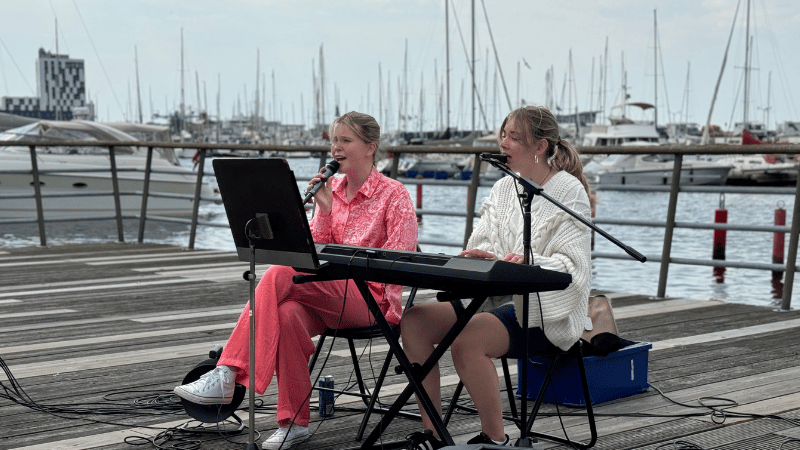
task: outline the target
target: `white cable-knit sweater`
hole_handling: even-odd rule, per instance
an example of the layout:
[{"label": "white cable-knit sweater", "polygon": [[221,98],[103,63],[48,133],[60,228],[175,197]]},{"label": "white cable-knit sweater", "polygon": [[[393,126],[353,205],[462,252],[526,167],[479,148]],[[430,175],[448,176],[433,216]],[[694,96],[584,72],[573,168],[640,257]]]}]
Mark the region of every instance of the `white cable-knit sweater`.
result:
[{"label": "white cable-knit sweater", "polygon": [[[555,345],[567,351],[581,336],[587,315],[588,303],[591,280],[591,229],[541,196],[535,196],[531,206],[531,242],[533,263],[546,269],[569,273],[572,277],[572,282],[565,290],[540,293],[545,335]],[[517,195],[518,188],[513,177],[503,177],[493,187],[490,194],[483,202],[481,209],[481,217],[467,244],[468,249],[477,248],[491,253],[501,260],[509,253],[523,254],[523,215]],[[578,179],[564,171],[560,171],[542,186],[545,193],[587,219],[591,218],[590,205],[585,189]],[[536,293],[530,293],[528,327],[541,327],[539,304]],[[490,298],[483,305],[484,311],[511,301],[511,296]],[[514,296],[513,300],[521,326],[522,296]]]}]

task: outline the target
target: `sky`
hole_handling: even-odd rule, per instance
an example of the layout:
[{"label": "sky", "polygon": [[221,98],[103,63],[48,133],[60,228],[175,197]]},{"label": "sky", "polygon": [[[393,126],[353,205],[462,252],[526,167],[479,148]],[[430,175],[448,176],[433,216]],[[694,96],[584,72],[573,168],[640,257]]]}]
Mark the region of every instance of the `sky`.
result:
[{"label": "sky", "polygon": [[[445,127],[496,129],[508,111],[523,104],[543,105],[564,111],[602,111],[601,121],[627,92],[629,101],[655,103],[658,123],[689,121],[704,124],[709,115],[738,1],[739,12],[710,122],[727,130],[743,119],[747,0],[575,0],[568,2],[529,0],[135,0],[2,0],[3,25],[0,29],[0,96],[35,96],[36,86],[35,62],[40,48],[85,61],[88,94],[100,121],[138,120],[139,103],[145,121],[179,110],[182,96],[188,111],[206,110],[214,118],[253,113],[257,106],[264,118],[294,124],[330,123],[337,111],[359,110],[375,116],[384,129],[435,130]],[[748,119],[767,123],[770,128],[783,121],[800,121],[800,61],[796,49],[800,41],[800,7],[796,0],[752,0],[749,23],[752,43]],[[323,85],[324,110],[320,116],[314,100]],[[475,60],[474,116],[469,64]],[[449,60],[449,97],[445,75]],[[181,67],[181,38],[183,42],[183,71]]]}]

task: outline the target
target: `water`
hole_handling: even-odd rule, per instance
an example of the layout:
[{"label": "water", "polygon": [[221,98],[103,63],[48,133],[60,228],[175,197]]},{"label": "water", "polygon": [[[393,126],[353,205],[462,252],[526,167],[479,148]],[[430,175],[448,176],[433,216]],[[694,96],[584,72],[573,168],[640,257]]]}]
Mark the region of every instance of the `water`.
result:
[{"label": "water", "polygon": [[[717,300],[766,306],[778,306],[781,302],[781,286],[772,282],[772,272],[752,269],[727,268],[721,280],[715,276],[713,267],[672,264],[669,269],[666,296]],[[657,295],[660,262],[639,263],[633,260],[595,259],[593,269],[593,287],[597,289],[651,295]],[[599,191],[596,218],[653,221],[664,222],[668,205],[668,192],[623,192]],[[725,203],[729,224],[773,225],[775,209],[782,205],[789,208],[793,203],[793,195],[726,194]],[[62,222],[47,225],[47,245],[117,241],[115,220],[90,222]],[[726,255],[728,261],[772,263],[772,233],[728,231]],[[201,220],[220,226],[199,226],[195,242],[196,249],[235,250],[223,206],[219,204],[203,203],[200,209]],[[664,228],[604,225],[603,230],[646,256],[653,257],[662,254]],[[680,193],[676,216],[678,222],[713,222],[714,210],[720,207],[720,194],[702,193]],[[676,228],[671,252],[674,258],[711,259],[713,231]],[[420,239],[462,243],[465,227],[465,218],[425,215],[419,227]],[[449,210],[461,212],[466,209],[467,187],[455,187],[424,185],[423,190],[423,208],[430,210]],[[144,242],[187,246],[189,241],[189,225],[148,222]],[[0,246],[19,247],[40,245],[35,224],[4,225],[0,233]],[[297,180],[306,180],[319,170],[319,158],[288,158]],[[595,238],[595,250],[604,253],[625,254],[599,234]],[[126,242],[137,242],[138,220],[125,220],[124,235]],[[457,254],[461,247],[422,245],[422,250],[431,253]],[[480,187],[477,203],[489,193],[489,187]],[[795,288],[791,304],[800,306],[800,295]],[[412,200],[416,199],[416,185],[407,188]],[[787,211],[786,223],[791,224],[791,211]],[[300,181],[297,188],[304,189],[306,182]]]}]

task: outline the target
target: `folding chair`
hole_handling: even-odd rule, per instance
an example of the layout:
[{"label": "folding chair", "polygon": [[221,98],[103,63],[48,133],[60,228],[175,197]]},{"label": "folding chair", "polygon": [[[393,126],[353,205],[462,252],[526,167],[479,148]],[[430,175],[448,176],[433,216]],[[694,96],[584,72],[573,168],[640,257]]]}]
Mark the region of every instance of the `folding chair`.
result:
[{"label": "folding chair", "polygon": [[[362,439],[372,411],[385,412],[384,408],[375,406],[379,396],[380,390],[394,355],[392,349],[388,350],[385,360],[371,394],[366,387],[360,370],[358,356],[355,349],[354,340],[360,340],[383,339],[384,335],[378,325],[364,327],[337,329],[328,328],[321,334],[317,343],[315,352],[309,363],[309,373],[313,373],[314,367],[322,349],[326,337],[332,337],[331,346],[336,338],[347,339],[358,388],[358,392],[343,390],[333,391],[340,394],[360,397],[364,403],[366,407],[356,438],[357,442]],[[411,308],[418,288],[412,287],[405,305],[406,309]],[[398,339],[400,335],[400,325],[392,325],[393,332]],[[404,412],[400,414],[419,418],[419,415]],[[319,389],[315,384],[314,388]]]},{"label": "folding chair", "polygon": [[[582,346],[583,341],[579,340],[568,351],[560,351],[551,355],[543,355],[552,358],[548,371],[543,380],[534,404],[530,417],[524,423],[522,417],[518,414],[506,357],[501,358],[511,411],[511,417],[504,415],[504,419],[514,422],[520,431],[525,431],[525,436],[532,438],[538,438],[563,444],[582,450],[589,449],[595,445],[597,438],[597,433],[589,387],[584,365]],[[570,358],[577,359],[577,365],[581,381],[581,388],[583,392],[587,413],[588,424],[591,436],[589,443],[585,443],[570,440],[567,436],[557,436],[531,431],[547,389],[551,383],[553,372]],[[463,383],[459,382],[443,420],[446,426],[454,409],[461,409],[476,412],[474,408],[458,405],[458,399],[463,389]],[[527,395],[527,389],[520,389],[521,395]]]}]

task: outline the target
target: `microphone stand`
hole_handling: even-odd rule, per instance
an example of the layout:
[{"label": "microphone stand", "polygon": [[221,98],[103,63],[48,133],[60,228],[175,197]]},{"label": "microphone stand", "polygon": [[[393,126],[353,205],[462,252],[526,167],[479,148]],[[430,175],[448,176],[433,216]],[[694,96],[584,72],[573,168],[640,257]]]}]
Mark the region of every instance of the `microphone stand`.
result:
[{"label": "microphone stand", "polygon": [[[531,208],[533,197],[538,194],[600,234],[622,249],[635,259],[641,262],[646,262],[646,257],[599,228],[593,223],[545,193],[541,187],[533,181],[521,176],[514,172],[505,164],[491,155],[480,155],[481,160],[485,161],[515,179],[525,192],[519,195],[523,202],[523,264],[533,265],[531,241]],[[527,424],[527,397],[528,339],[525,339],[524,349],[525,361],[521,366],[520,373],[521,410],[520,417],[520,423]],[[528,324],[529,300],[530,294],[526,292],[523,296],[522,327],[527,334]],[[532,441],[528,434],[528,426],[522,426],[520,437],[517,442],[517,447],[532,447]]]},{"label": "microphone stand", "polygon": [[255,263],[255,241],[260,237],[253,234],[250,226],[254,219],[250,219],[245,226],[245,233],[248,239],[250,252],[250,270],[244,273],[244,278],[249,281],[249,290],[250,294],[249,309],[249,388],[248,386],[249,402],[248,440],[244,447],[245,450],[259,450],[259,446],[255,444],[255,378],[256,374],[255,361],[255,290],[256,286]]}]

